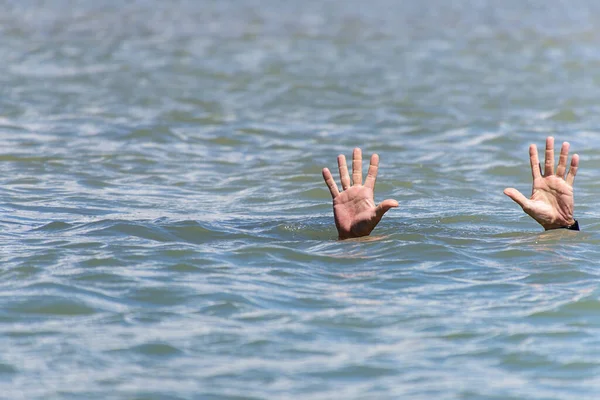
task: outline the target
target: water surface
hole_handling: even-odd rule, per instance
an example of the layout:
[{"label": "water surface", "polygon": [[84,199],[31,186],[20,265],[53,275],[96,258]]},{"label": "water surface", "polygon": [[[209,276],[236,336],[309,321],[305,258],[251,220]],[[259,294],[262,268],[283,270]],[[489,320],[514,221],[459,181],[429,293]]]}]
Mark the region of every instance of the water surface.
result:
[{"label": "water surface", "polygon": [[[5,1],[0,21],[0,158],[1,323],[0,385],[3,396],[12,399],[376,398],[381,399],[596,399],[600,393],[600,218],[596,182],[600,169],[600,34],[599,5],[593,1],[334,1],[279,2],[274,0],[138,2]],[[542,146],[547,135],[569,141],[582,160],[576,183],[576,215],[584,231],[543,231],[501,192],[507,185],[530,191],[527,149],[532,142]],[[382,157],[375,201],[393,197],[400,202],[368,238],[337,242],[329,195],[319,173],[324,166],[334,169],[337,153],[350,154],[354,146]]]}]

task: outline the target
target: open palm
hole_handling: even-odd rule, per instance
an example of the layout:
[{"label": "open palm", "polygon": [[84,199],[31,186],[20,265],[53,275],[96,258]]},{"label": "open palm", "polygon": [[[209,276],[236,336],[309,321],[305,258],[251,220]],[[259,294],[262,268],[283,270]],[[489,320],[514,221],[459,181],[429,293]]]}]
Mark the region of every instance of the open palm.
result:
[{"label": "open palm", "polygon": [[379,158],[377,154],[372,155],[368,172],[364,185],[362,183],[362,153],[359,148],[355,148],[353,153],[352,178],[352,185],[351,183],[345,156],[340,154],[337,160],[343,192],[340,192],[328,168],[324,168],[322,173],[333,199],[334,218],[340,239],[344,239],[369,235],[379,222],[383,216],[390,208],[398,206],[398,202],[390,199],[385,200],[376,206],[374,200],[374,188],[378,170]]},{"label": "open palm", "polygon": [[574,204],[573,185],[579,162],[579,157],[576,153],[572,158],[569,171],[565,178],[569,148],[569,143],[563,143],[556,173],[554,173],[554,138],[548,136],[546,143],[544,177],[541,173],[541,166],[539,162],[537,147],[533,144],[529,147],[529,153],[533,179],[532,196],[528,199],[515,188],[506,188],[503,192],[521,206],[524,211],[542,225],[546,230],[567,227],[575,224],[574,215]]}]

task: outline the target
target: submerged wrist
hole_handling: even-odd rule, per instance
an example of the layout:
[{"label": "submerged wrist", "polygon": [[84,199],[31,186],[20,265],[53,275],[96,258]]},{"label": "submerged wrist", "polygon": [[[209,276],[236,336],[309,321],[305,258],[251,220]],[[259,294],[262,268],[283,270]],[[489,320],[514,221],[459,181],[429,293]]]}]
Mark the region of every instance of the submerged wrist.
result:
[{"label": "submerged wrist", "polygon": [[580,231],[578,221],[572,218],[570,220],[563,222],[559,222],[551,224],[542,224],[545,230],[563,229],[574,230]]}]

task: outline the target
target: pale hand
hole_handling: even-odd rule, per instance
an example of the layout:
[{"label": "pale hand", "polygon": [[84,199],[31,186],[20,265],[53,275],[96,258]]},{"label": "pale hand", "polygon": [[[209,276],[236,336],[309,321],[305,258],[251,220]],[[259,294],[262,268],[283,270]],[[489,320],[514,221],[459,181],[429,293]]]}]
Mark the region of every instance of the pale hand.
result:
[{"label": "pale hand", "polygon": [[374,202],[374,188],[378,170],[379,158],[377,154],[372,155],[368,172],[364,185],[362,183],[362,151],[356,147],[353,152],[352,178],[353,182],[351,183],[345,156],[340,154],[337,160],[343,192],[340,192],[328,168],[324,168],[322,174],[332,196],[335,223],[338,231],[339,239],[355,238],[369,235],[379,222],[383,216],[390,208],[398,206],[398,201],[389,199],[385,200],[376,206]]},{"label": "pale hand", "polygon": [[554,173],[554,137],[548,137],[546,141],[544,176],[542,176],[536,145],[532,144],[529,149],[530,161],[533,179],[532,196],[528,199],[515,188],[505,188],[504,193],[521,206],[523,210],[547,230],[569,226],[574,224],[574,206],[573,185],[579,163],[579,157],[576,153],[572,157],[569,170],[565,177],[568,159],[569,143],[563,143],[556,173]]}]

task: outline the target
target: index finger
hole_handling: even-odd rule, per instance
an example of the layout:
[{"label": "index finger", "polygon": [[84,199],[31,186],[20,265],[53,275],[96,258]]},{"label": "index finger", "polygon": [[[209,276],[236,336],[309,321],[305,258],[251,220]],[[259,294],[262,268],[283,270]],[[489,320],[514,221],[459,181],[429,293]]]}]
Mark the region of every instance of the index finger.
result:
[{"label": "index finger", "polygon": [[529,148],[530,161],[532,174],[533,179],[541,178],[541,174],[537,147],[535,144],[531,144]]},{"label": "index finger", "polygon": [[370,164],[368,171],[368,174],[365,183],[365,187],[368,187],[374,190],[374,188],[377,176],[378,170],[379,160],[379,156],[376,154],[371,155]]}]

